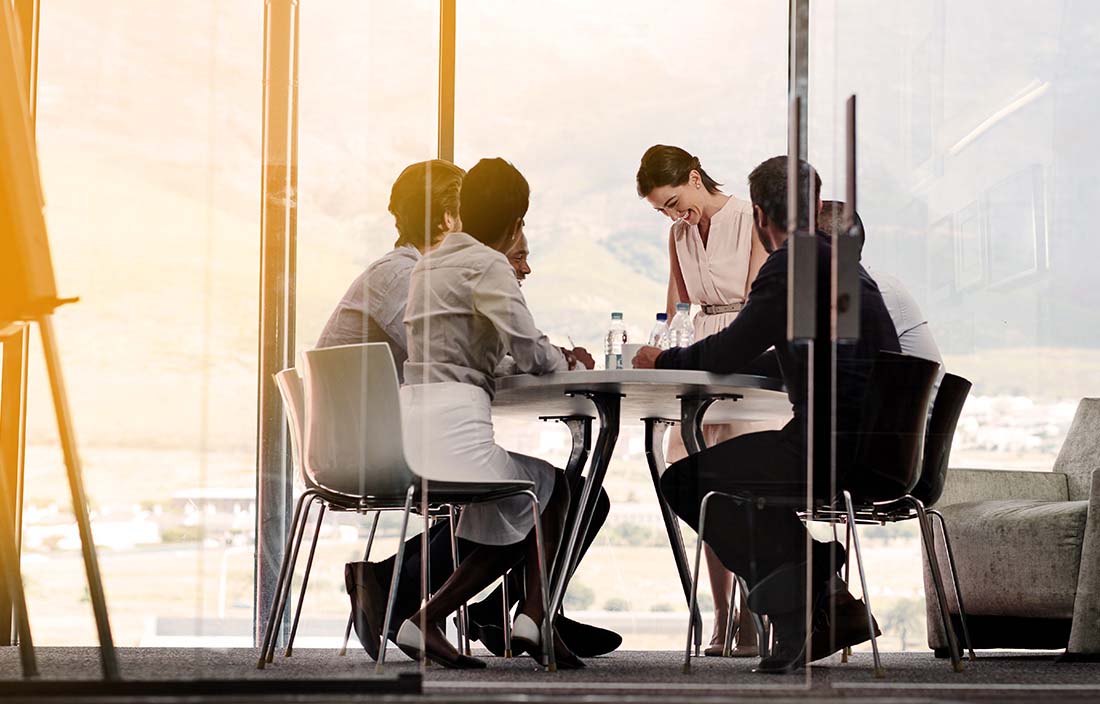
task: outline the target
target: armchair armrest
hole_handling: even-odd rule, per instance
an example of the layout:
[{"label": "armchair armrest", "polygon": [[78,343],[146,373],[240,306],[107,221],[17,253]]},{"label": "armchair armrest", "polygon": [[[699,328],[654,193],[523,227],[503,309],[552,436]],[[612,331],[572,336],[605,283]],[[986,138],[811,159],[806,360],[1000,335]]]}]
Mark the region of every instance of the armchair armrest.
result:
[{"label": "armchair armrest", "polygon": [[1075,599],[1073,620],[1067,654],[1100,656],[1100,469],[1095,469],[1092,473],[1090,496],[1088,505],[1086,522],[1082,545],[1081,559]]},{"label": "armchair armrest", "polygon": [[[1066,501],[1069,497],[1067,480],[1065,474],[1049,472],[973,469],[951,469],[947,472],[944,491],[936,506],[941,507],[952,504],[988,500],[1012,500],[1017,499],[1047,501]],[[1095,497],[1096,485],[1094,480],[1093,490]]]}]

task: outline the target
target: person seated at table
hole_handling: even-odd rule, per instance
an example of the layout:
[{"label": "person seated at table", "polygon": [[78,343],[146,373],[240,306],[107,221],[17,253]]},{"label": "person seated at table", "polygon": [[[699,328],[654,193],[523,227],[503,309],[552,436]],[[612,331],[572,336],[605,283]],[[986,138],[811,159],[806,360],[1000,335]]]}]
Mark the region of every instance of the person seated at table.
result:
[{"label": "person seated at table", "polygon": [[[406,426],[406,449],[412,461],[429,479],[478,481],[515,480],[532,481],[542,509],[541,520],[548,566],[557,549],[569,507],[569,490],[564,473],[542,460],[506,451],[494,442],[491,403],[495,388],[492,372],[507,350],[523,373],[541,374],[592,366],[593,360],[584,348],[567,350],[553,346],[535,324],[505,253],[514,245],[529,204],[529,185],[517,169],[502,159],[483,159],[466,174],[460,193],[461,232],[454,233],[413,268],[405,321],[410,356],[405,366],[406,385],[400,389]],[[424,607],[401,624],[396,641],[405,651],[418,652],[450,668],[484,667],[483,661],[460,654],[447,639],[441,627],[447,616],[525,558],[525,600],[513,625],[513,644],[538,659],[544,650],[541,633],[544,612],[533,517],[526,497],[520,496],[465,507],[456,530],[460,536],[477,544]],[[584,665],[556,636],[554,646],[559,667],[576,668]],[[423,634],[418,625],[422,619],[429,625]]]},{"label": "person seated at table", "polygon": [[[750,501],[717,500],[706,530],[706,540],[726,566],[747,581],[749,607],[770,617],[778,642],[772,653],[760,661],[757,672],[787,673],[804,665],[807,646],[812,660],[868,639],[869,626],[864,605],[853,597],[833,569],[840,563],[840,545],[813,541],[811,555],[806,555],[809,535],[795,510],[768,503],[767,498],[804,498],[807,490],[806,460],[808,403],[806,346],[788,342],[786,332],[788,251],[787,244],[787,156],[777,156],[758,165],[748,177],[755,233],[770,254],[753,283],[743,310],[725,329],[686,348],[643,348],[634,359],[636,367],[703,370],[721,374],[738,372],[773,345],[793,409],[793,419],[780,430],[741,435],[672,464],[661,479],[661,489],[673,510],[698,532],[700,507],[704,496],[711,491],[737,493]],[[853,442],[868,374],[878,351],[899,352],[897,334],[874,281],[860,269],[861,312],[859,341],[838,346],[836,398],[837,466],[844,467],[854,455]],[[814,346],[814,437],[828,438],[830,417],[829,370],[829,241],[818,230],[817,329],[826,336]],[[819,492],[830,483],[829,442],[816,442],[814,454],[814,489]],[[799,162],[800,184],[813,179],[817,195],[820,191],[820,179],[807,162]],[[798,210],[799,227],[808,228],[809,206],[804,203]],[[806,585],[806,563],[812,555],[812,580]],[[813,632],[805,618],[807,599],[811,605]],[[820,207],[818,194],[813,207]]]},{"label": "person seated at table", "polygon": [[400,380],[407,354],[404,320],[411,271],[423,255],[438,245],[449,234],[459,229],[459,191],[465,171],[450,162],[439,160],[412,163],[402,171],[392,186],[388,209],[393,216],[398,235],[392,250],[370,264],[351,284],[326,323],[317,342],[317,348],[372,342],[386,342],[394,356]]},{"label": "person seated at table", "polygon": [[[396,560],[394,555],[379,562],[351,562],[345,567],[345,585],[352,602],[355,632],[365,650],[372,659],[377,659],[387,592]],[[504,656],[506,649],[504,634],[503,588],[499,585],[491,594],[467,608],[470,640],[480,641],[494,656]],[[556,623],[559,635],[570,650],[580,657],[595,657],[615,651],[622,644],[622,637],[614,631],[579,622],[560,612]],[[420,592],[420,537],[415,535],[407,540],[394,608],[394,617],[389,639],[394,640],[400,623],[419,608]],[[429,567],[430,590],[435,591],[453,572],[449,521],[445,518],[433,525],[430,532]],[[588,529],[580,543],[579,554],[582,560],[609,515],[610,502],[605,489],[601,488]],[[507,255],[519,284],[533,272],[528,262],[529,247],[521,222],[519,238]],[[524,599],[522,568],[510,572],[507,592],[509,610]],[[515,360],[510,355],[503,358],[494,371],[495,377],[517,373]],[[461,562],[475,545],[459,537],[457,546]],[[581,477],[576,488],[578,495],[585,480]]]},{"label": "person seated at table", "polygon": [[[918,303],[901,282],[894,276],[868,267],[868,272],[876,282],[898,335],[900,348],[903,353],[938,362],[940,367],[932,397],[934,398],[945,370],[942,356],[930,326]],[[829,200],[823,201],[819,227],[830,237],[842,231],[844,202]],[[854,218],[857,229],[859,258],[861,262],[866,236],[863,221],[856,211]]]},{"label": "person seated at table", "polygon": [[515,244],[507,254],[510,263],[515,273],[518,282],[521,287],[526,279],[532,272],[529,263],[529,246],[526,235],[521,228],[520,235]]}]

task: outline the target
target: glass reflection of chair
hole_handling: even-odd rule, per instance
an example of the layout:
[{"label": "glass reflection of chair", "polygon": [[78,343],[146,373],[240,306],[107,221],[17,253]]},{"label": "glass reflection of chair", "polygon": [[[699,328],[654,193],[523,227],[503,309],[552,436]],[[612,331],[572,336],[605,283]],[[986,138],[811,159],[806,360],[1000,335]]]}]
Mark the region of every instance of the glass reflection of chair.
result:
[{"label": "glass reflection of chair", "polygon": [[[876,677],[883,675],[865,571],[856,524],[903,520],[901,506],[911,507],[913,512],[907,516],[919,520],[943,618],[948,619],[943,585],[931,540],[930,523],[921,500],[910,494],[922,479],[925,465],[939,467],[938,462],[921,461],[929,398],[939,367],[935,362],[900,354],[882,352],[876,359],[868,384],[854,462],[843,485],[837,486],[842,506],[832,497],[816,496],[812,518],[816,522],[845,523],[854,548],[863,599],[867,611]],[[710,500],[717,496],[743,501],[757,501],[755,497],[711,491],[702,500],[699,519],[700,533],[696,549],[690,609],[696,605],[701,549],[706,529],[706,513]],[[957,399],[955,377],[945,377],[944,383],[948,388],[941,416],[952,431],[970,384],[964,380],[963,398]],[[804,513],[806,497],[765,498],[770,505],[786,506]],[[685,649],[684,672],[690,671],[691,629],[689,624],[687,645]],[[955,669],[962,669],[957,653],[953,649]],[[849,556],[846,547],[844,565],[847,578]],[[947,461],[945,453],[941,462],[945,472]],[[949,452],[950,440],[948,436],[945,450]],[[888,518],[887,514],[896,514],[899,518]]]},{"label": "glass reflection of chair", "polygon": [[[298,499],[280,570],[272,610],[265,629],[258,665],[260,669],[273,660],[277,626],[286,608],[294,570],[312,502],[319,502],[320,508],[287,649],[290,655],[320,529],[326,510],[365,512],[376,511],[366,548],[368,558],[381,510],[403,510],[403,518],[381,639],[377,671],[383,671],[398,579],[401,570],[409,517],[416,503],[421,503],[421,478],[406,460],[396,370],[391,352],[385,343],[371,343],[305,351],[304,379],[299,379],[295,370],[287,369],[275,376],[283,397],[291,430],[292,445],[306,489]],[[447,481],[427,480],[429,508],[421,540],[426,539],[432,511],[451,513],[453,507],[521,495],[531,498],[544,602],[547,596],[544,546],[540,528],[538,500],[529,481]],[[545,666],[555,670],[552,640],[547,641]],[[421,600],[427,599],[426,573],[421,575]],[[549,619],[545,620],[543,638],[550,639]],[[452,555],[456,554],[452,531]]]}]

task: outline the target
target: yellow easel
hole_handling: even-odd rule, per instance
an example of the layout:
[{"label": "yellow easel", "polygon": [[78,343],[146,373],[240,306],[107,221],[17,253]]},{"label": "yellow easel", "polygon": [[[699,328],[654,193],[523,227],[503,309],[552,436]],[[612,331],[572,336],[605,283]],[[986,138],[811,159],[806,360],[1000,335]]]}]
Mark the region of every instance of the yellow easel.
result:
[{"label": "yellow easel", "polygon": [[[0,179],[0,340],[35,324],[41,333],[47,372],[72,499],[73,511],[79,532],[90,595],[99,638],[104,680],[119,680],[119,671],[89,518],[80,465],[52,322],[52,312],[60,305],[76,299],[61,300],[57,297],[47,236],[34,138],[28,108],[28,84],[24,73],[20,38],[11,2],[0,0]],[[11,598],[19,636],[19,645],[24,678],[34,678],[38,673],[16,546],[10,487],[0,465],[0,570]]]}]

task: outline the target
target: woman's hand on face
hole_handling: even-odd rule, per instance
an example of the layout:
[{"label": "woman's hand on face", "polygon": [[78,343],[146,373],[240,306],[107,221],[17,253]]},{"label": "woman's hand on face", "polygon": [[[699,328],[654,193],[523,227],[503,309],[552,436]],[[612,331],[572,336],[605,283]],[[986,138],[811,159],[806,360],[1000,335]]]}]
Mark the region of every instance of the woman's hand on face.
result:
[{"label": "woman's hand on face", "polygon": [[654,369],[656,361],[662,351],[660,348],[652,346],[644,346],[638,350],[632,362],[633,369]]},{"label": "woman's hand on face", "polygon": [[575,347],[572,351],[576,361],[586,369],[590,370],[594,368],[595,361],[591,354],[583,347]]}]

